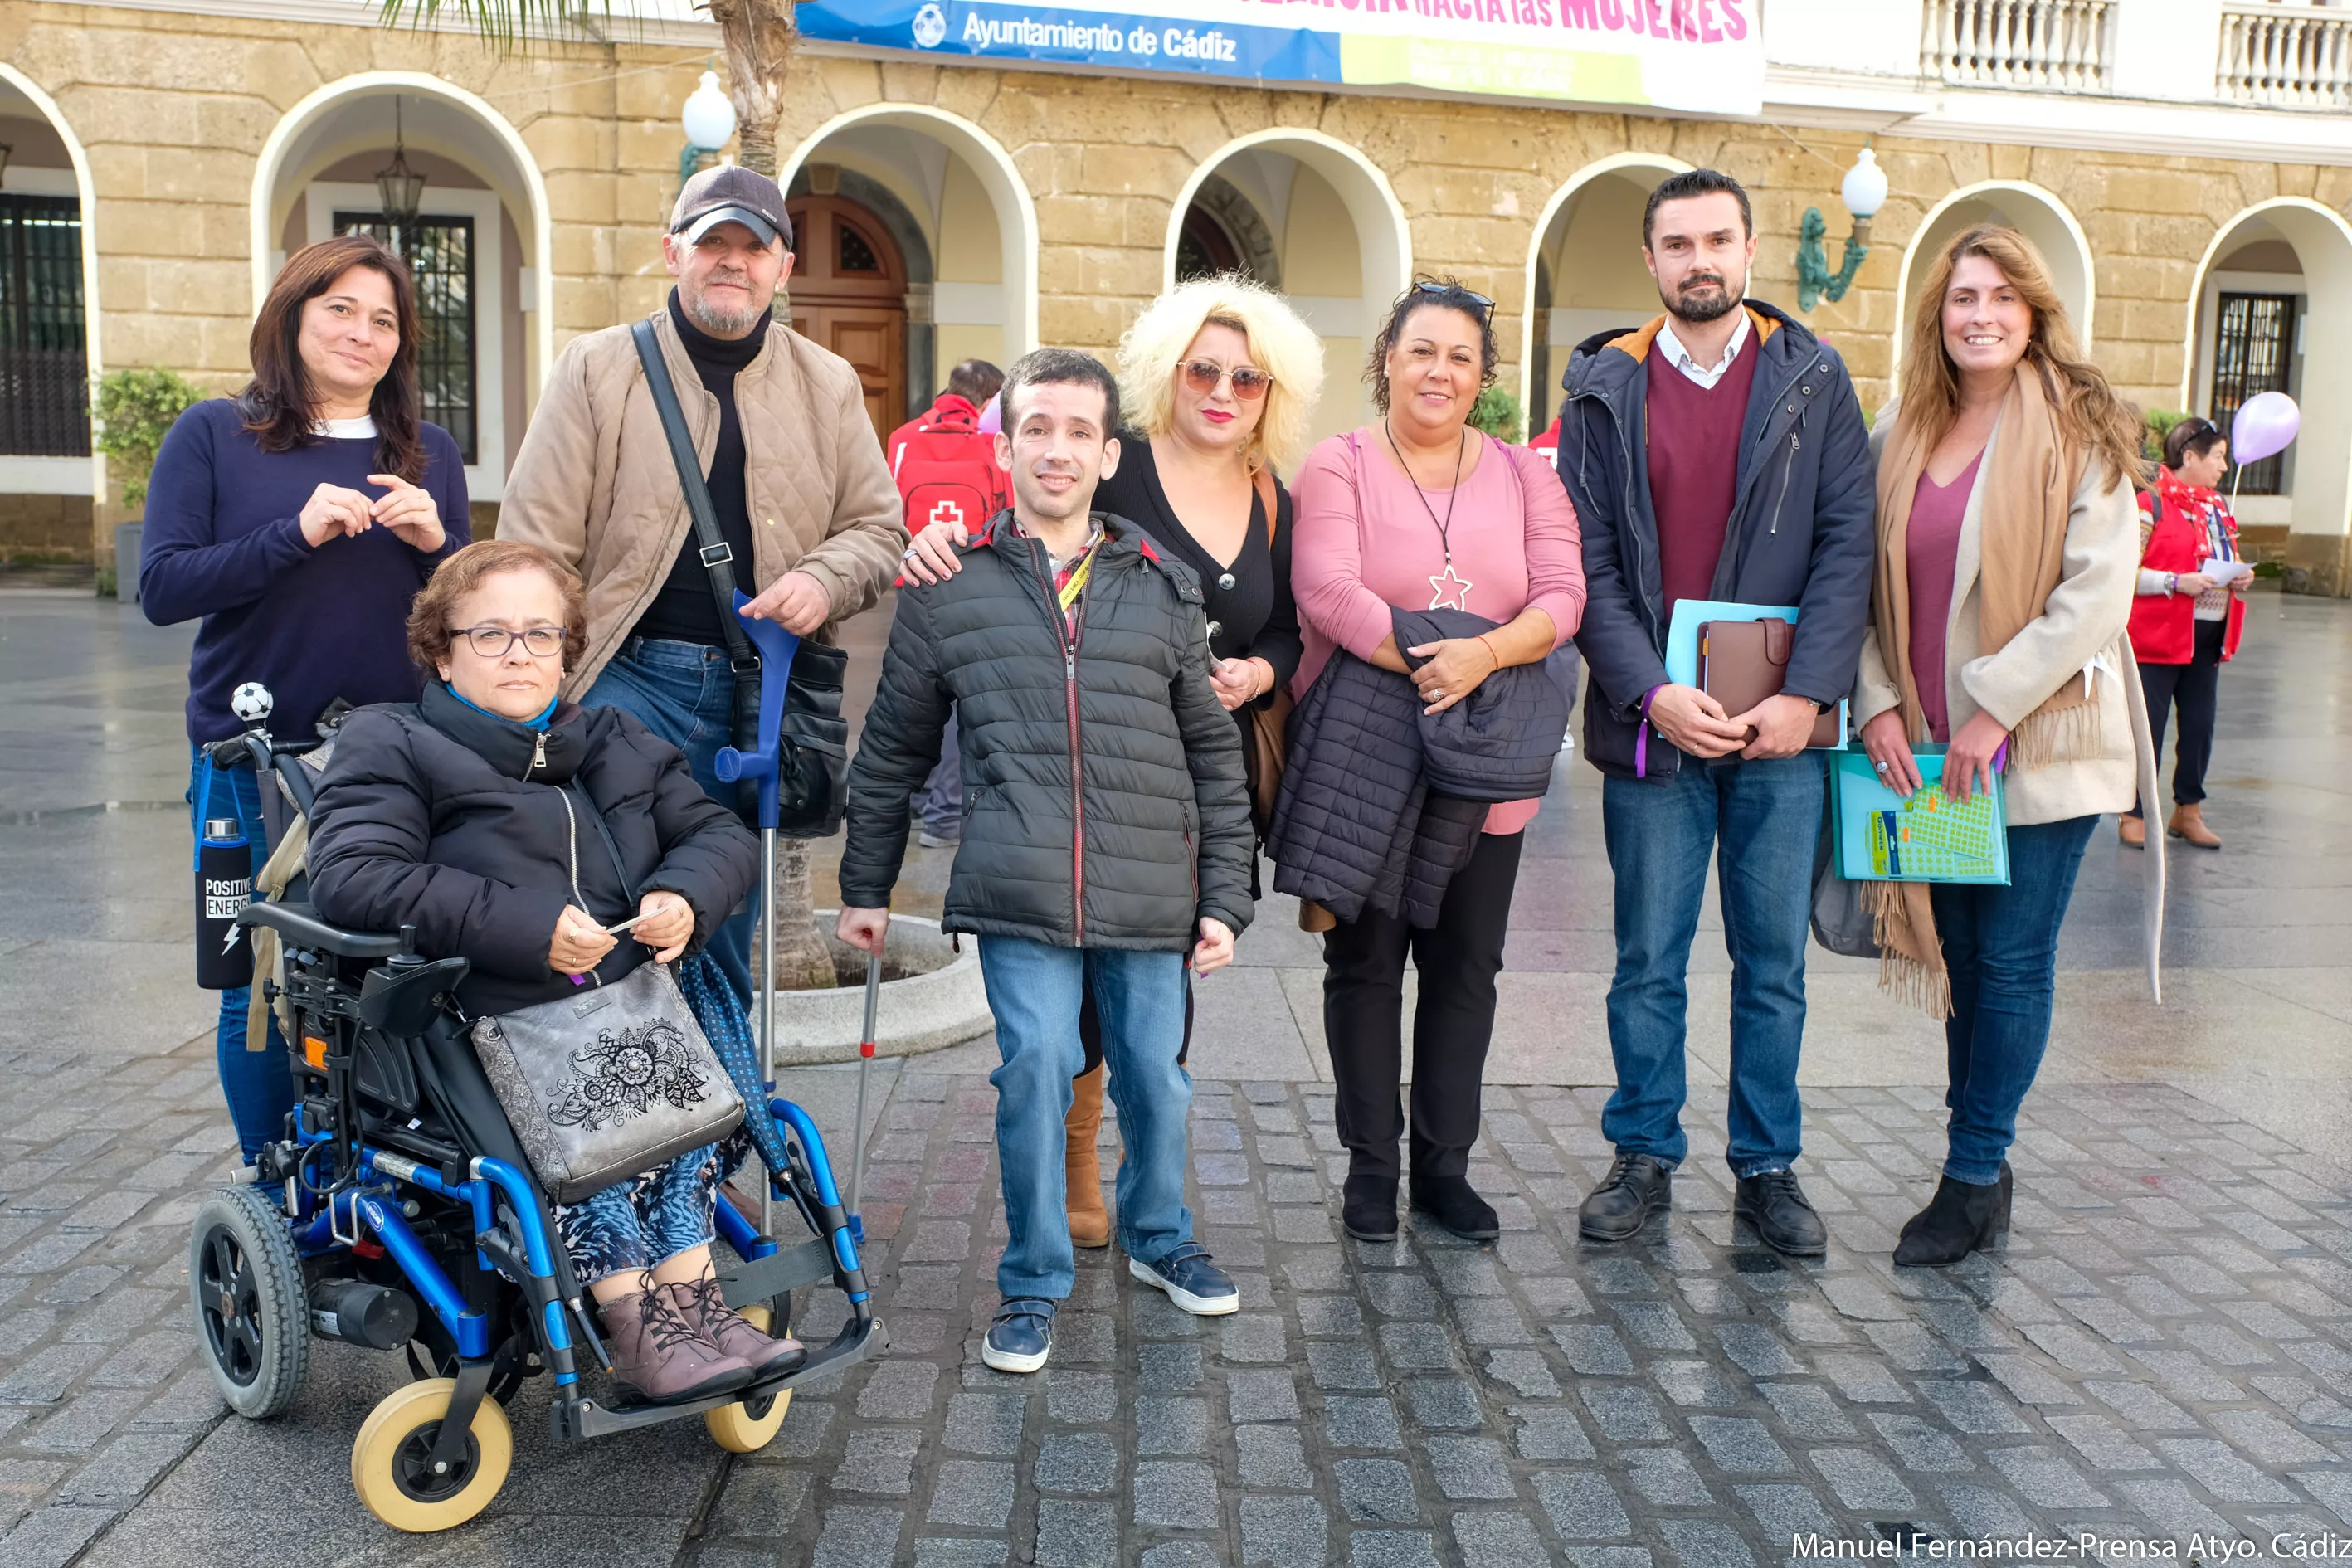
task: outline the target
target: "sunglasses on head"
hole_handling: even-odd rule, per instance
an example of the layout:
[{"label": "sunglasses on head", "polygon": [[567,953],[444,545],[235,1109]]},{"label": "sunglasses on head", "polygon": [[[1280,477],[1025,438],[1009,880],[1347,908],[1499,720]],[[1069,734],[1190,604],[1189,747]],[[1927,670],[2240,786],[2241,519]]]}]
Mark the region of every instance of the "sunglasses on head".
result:
[{"label": "sunglasses on head", "polygon": [[1472,301],[1484,312],[1491,313],[1496,303],[1492,298],[1462,286],[1425,280],[1414,284],[1417,294],[1439,297],[1444,303],[1453,304],[1463,298]]},{"label": "sunglasses on head", "polygon": [[1192,392],[1206,396],[1213,394],[1222,380],[1230,380],[1234,396],[1241,401],[1255,402],[1265,395],[1274,378],[1264,371],[1249,366],[1235,367],[1230,370],[1209,360],[1196,359],[1182,363],[1178,367]]}]

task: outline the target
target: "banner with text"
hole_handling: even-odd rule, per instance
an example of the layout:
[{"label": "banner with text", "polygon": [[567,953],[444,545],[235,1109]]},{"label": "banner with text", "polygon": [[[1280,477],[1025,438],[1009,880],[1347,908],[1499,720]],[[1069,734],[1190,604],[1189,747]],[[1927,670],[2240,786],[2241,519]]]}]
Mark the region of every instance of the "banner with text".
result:
[{"label": "banner with text", "polygon": [[1764,68],[1759,0],[1095,0],[1079,6],[1007,0],[799,0],[796,26],[808,37],[948,57],[1022,60],[1168,72],[1276,84],[1406,85],[1451,93],[1629,104],[1736,114],[1760,112]]}]

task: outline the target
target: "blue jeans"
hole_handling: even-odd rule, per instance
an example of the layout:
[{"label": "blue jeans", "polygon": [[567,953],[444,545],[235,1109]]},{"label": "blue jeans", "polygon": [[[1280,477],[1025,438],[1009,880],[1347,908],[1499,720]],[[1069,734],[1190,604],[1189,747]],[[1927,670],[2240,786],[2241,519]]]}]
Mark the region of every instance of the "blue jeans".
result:
[{"label": "blue jeans", "polygon": [[[732,744],[733,676],[724,649],[698,644],[631,637],[581,700],[582,706],[619,708],[685,753],[695,779],[711,797],[734,809],[738,786],[719,781],[714,771],[716,752]],[[721,923],[706,946],[749,1012],[752,998],[750,958],[762,890],[755,886],[741,908]]]},{"label": "blue jeans", "polygon": [[1085,990],[1090,987],[1102,1019],[1108,1082],[1125,1153],[1116,1183],[1118,1242],[1130,1258],[1154,1263],[1192,1237],[1192,1217],[1181,1198],[1188,1162],[1187,1124],[1192,1079],[1176,1059],[1182,1037],[1187,974],[1182,953],[1066,948],[1022,939],[987,936],[980,940],[981,964],[1003,1063],[990,1078],[998,1093],[996,1128],[1008,1238],[997,1272],[1003,1296],[1065,1300],[1076,1282],[1066,1207],[1065,1120],[1073,1100],[1071,1080],[1084,1066],[1078,1018]]},{"label": "blue jeans", "polygon": [[[250,986],[221,991],[215,1034],[217,1070],[245,1163],[252,1165],[263,1145],[285,1137],[284,1120],[294,1105],[291,1067],[273,1014],[268,1024],[266,1049],[247,1050]],[[191,783],[187,795],[194,837],[200,844],[205,816],[238,818],[249,846],[252,869],[257,880],[268,854],[256,775],[250,768],[214,769],[201,751],[192,746]]]},{"label": "blue jeans", "polygon": [[940,757],[913,798],[914,808],[919,812],[924,830],[938,837],[959,838],[961,826],[963,799],[960,766],[960,737],[952,710],[941,740]]},{"label": "blue jeans", "polygon": [[2084,850],[2098,817],[2084,816],[2007,830],[2011,881],[2008,886],[1935,885],[1929,892],[1938,938],[1950,979],[1953,1013],[1948,1023],[1949,1152],[1943,1173],[1958,1182],[1991,1184],[2015,1136],[2016,1118],[2043,1058],[2052,1023],[2058,937]]},{"label": "blue jeans", "polygon": [[714,1143],[683,1152],[662,1166],[595,1192],[576,1204],[554,1206],[558,1233],[583,1285],[614,1274],[644,1270],[714,1239],[715,1195],[720,1174],[720,1145]]},{"label": "blue jeans", "polygon": [[1738,1178],[1791,1166],[1801,1148],[1801,1111],[1796,1077],[1805,1017],[1804,968],[1813,865],[1826,786],[1822,760],[1810,752],[1785,759],[1711,765],[1688,757],[1663,784],[1609,776],[1604,782],[1603,834],[1614,879],[1617,962],[1606,1008],[1618,1085],[1603,1110],[1603,1135],[1622,1152],[1648,1154],[1671,1167],[1686,1156],[1688,1140],[1678,1121],[1686,1095],[1687,961],[1701,910],[1710,851],[1716,854],[1727,947],[1732,962],[1728,1163]]}]

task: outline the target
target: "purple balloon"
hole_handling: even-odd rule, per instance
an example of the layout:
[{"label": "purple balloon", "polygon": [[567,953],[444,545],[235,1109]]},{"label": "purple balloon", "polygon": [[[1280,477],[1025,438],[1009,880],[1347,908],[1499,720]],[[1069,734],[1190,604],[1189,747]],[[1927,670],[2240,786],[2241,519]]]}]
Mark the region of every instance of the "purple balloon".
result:
[{"label": "purple balloon", "polygon": [[993,434],[1001,431],[1001,405],[997,398],[990,398],[983,405],[977,417],[975,428],[980,433]]},{"label": "purple balloon", "polygon": [[2229,456],[2233,462],[2243,464],[2259,461],[2284,450],[2294,439],[2299,428],[2299,409],[2294,399],[2284,392],[2273,391],[2253,395],[2237,409],[2231,427]]}]

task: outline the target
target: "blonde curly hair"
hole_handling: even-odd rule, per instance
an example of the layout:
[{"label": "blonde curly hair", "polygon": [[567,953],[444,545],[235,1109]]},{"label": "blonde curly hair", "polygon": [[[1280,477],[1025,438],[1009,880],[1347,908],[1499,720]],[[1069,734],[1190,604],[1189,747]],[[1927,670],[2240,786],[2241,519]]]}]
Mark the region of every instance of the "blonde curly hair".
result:
[{"label": "blonde curly hair", "polygon": [[1323,383],[1322,342],[1279,295],[1244,276],[1223,274],[1187,281],[1157,298],[1138,316],[1119,342],[1117,372],[1131,424],[1148,439],[1166,433],[1173,416],[1177,366],[1204,325],[1218,324],[1241,332],[1248,341],[1251,362],[1272,377],[1260,417],[1243,451],[1250,468],[1286,469],[1299,456]]}]

